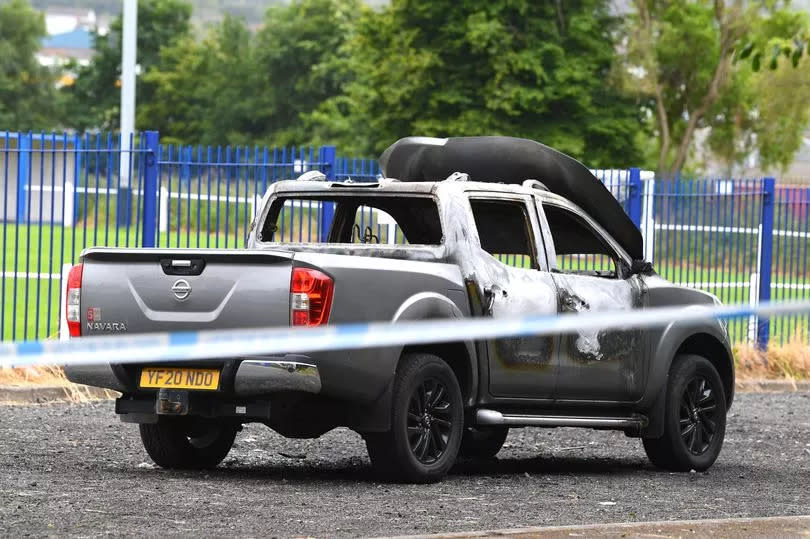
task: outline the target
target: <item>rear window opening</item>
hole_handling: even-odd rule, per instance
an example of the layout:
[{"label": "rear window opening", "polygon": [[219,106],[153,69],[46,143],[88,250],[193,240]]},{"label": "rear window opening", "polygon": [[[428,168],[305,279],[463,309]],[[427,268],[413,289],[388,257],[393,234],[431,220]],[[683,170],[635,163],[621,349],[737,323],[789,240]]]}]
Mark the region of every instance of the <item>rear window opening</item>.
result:
[{"label": "rear window opening", "polygon": [[398,196],[334,196],[330,197],[280,196],[273,200],[259,234],[259,239],[264,242],[310,244],[375,244],[408,245],[441,245],[443,236],[437,203],[432,197]]}]

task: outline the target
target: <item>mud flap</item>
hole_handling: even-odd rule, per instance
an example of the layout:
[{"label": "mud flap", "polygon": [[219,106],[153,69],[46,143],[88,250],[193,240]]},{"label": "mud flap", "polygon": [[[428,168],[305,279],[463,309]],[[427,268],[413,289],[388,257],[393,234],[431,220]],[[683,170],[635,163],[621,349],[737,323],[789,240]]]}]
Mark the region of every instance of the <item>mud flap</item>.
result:
[{"label": "mud flap", "polygon": [[668,375],[663,382],[664,391],[660,392],[658,396],[652,405],[648,412],[648,423],[641,431],[641,437],[646,438],[658,438],[662,437],[664,433],[665,409],[667,399],[668,383]]}]

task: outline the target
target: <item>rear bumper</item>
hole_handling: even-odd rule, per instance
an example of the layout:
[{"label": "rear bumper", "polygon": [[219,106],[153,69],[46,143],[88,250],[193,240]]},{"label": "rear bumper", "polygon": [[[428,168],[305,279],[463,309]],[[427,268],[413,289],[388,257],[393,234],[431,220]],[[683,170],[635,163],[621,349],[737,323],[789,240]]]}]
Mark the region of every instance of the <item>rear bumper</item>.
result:
[{"label": "rear bumper", "polygon": [[[233,395],[237,397],[250,397],[282,392],[298,392],[316,394],[321,393],[322,385],[319,369],[308,356],[296,355],[287,355],[258,358],[241,361],[233,377]],[[82,384],[112,389],[126,394],[129,390],[116,374],[110,364],[97,364],[95,365],[74,365],[65,367],[66,375],[70,381]]]},{"label": "rear bumper", "polygon": [[67,377],[71,382],[92,386],[110,389],[123,393],[127,390],[126,386],[115,374],[110,364],[95,364],[91,365],[67,365],[63,368]]},{"label": "rear bumper", "polygon": [[309,393],[317,394],[321,392],[322,385],[318,367],[310,362],[308,356],[290,356],[245,360],[240,363],[234,378],[234,393],[238,396],[255,396],[284,391]]}]

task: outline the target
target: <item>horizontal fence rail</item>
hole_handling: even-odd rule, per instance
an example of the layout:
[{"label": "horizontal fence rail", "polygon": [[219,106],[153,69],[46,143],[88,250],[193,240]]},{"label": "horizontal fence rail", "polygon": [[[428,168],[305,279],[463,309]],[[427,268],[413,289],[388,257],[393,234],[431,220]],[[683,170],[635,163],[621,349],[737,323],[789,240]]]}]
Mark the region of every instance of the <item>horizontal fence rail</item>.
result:
[{"label": "horizontal fence rail", "polygon": [[[334,147],[226,147],[162,145],[156,132],[144,132],[125,140],[110,134],[67,135],[0,132],[0,218],[2,229],[2,283],[0,287],[0,340],[11,341],[57,337],[60,330],[61,297],[67,270],[86,246],[237,248],[243,246],[268,186],[317,169],[334,181],[374,182],[382,175],[376,160],[340,157]],[[764,301],[810,300],[810,267],[810,187],[777,185],[773,179],[710,179],[656,178],[653,173],[636,169],[592,170],[616,198],[645,237],[645,257],[663,277],[675,283],[713,293],[725,303],[756,305]],[[289,201],[282,210],[278,224],[282,241],[324,242],[332,216],[332,204],[313,201]],[[782,343],[810,335],[807,313],[774,318],[770,323],[754,318],[731,320],[729,329],[734,342]],[[385,213],[365,206],[357,214],[354,241],[401,244],[407,241],[395,221]],[[514,265],[527,264],[519,255],[500,255],[503,263]],[[569,260],[560,264],[596,264],[600,270],[607,260]]]}]

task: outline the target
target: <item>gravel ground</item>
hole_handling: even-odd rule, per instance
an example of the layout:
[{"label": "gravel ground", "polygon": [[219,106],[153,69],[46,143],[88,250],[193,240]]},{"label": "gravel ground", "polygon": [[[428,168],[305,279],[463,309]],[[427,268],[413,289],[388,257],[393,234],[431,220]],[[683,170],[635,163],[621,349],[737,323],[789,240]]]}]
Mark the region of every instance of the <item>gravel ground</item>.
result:
[{"label": "gravel ground", "polygon": [[675,474],[656,470],[648,463],[638,440],[627,438],[621,433],[570,429],[513,429],[498,459],[482,463],[461,462],[443,483],[425,486],[380,484],[373,479],[361,437],[340,428],[316,440],[286,440],[261,425],[249,425],[241,432],[229,457],[218,470],[201,473],[164,471],[153,466],[141,446],[136,426],[119,423],[112,411],[112,402],[78,405],[63,404],[1,407],[0,412],[0,535],[182,535],[329,536],[407,534],[530,526],[634,521],[810,514],[810,393],[739,394],[730,416],[725,447],[716,465],[707,473]]}]

